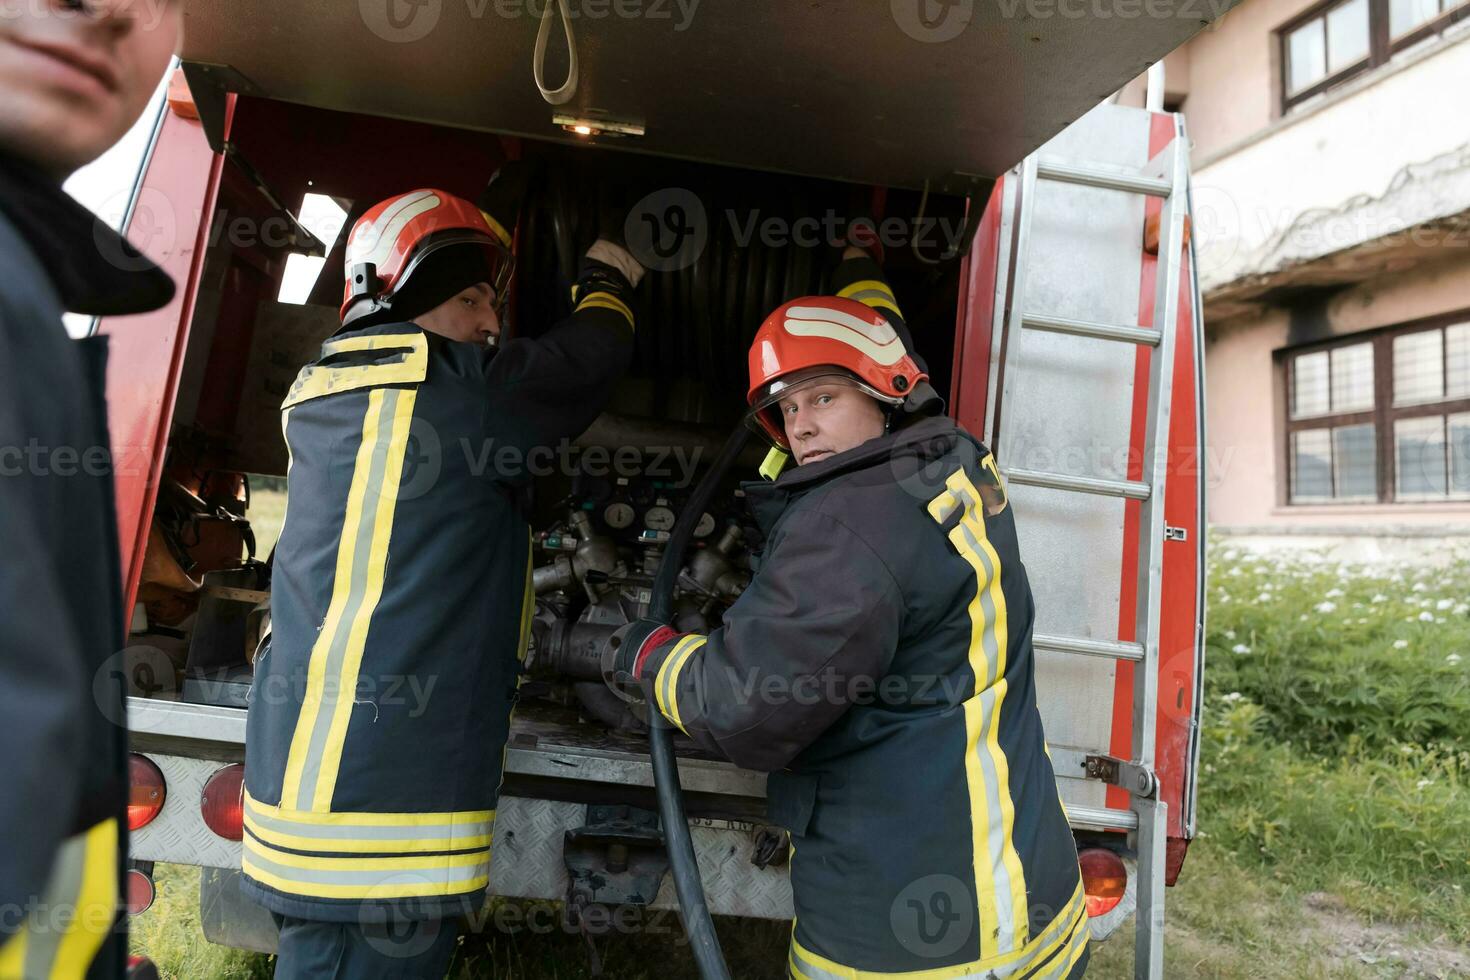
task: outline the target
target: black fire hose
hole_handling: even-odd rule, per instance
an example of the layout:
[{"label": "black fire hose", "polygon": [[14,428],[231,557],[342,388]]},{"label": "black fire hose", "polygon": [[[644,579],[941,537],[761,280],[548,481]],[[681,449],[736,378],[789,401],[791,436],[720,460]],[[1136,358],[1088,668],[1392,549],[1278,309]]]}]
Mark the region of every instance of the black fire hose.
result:
[{"label": "black fire hose", "polygon": [[[730,980],[730,972],[725,962],[704,893],[684,807],[672,741],[671,727],[653,704],[649,705],[649,743],[659,809],[676,890],[690,946],[703,980]],[[727,439],[717,459],[694,490],[672,532],[655,578],[648,618],[661,622],[673,621],[673,595],[686,549],[697,525],[721,479],[745,447],[751,431],[739,424]]]}]

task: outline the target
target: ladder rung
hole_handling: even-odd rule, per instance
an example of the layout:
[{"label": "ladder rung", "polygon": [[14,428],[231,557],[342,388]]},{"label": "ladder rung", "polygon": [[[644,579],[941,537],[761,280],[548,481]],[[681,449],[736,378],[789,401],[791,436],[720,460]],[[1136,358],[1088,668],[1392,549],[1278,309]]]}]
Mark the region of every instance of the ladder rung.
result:
[{"label": "ladder rung", "polygon": [[1022,317],[1022,327],[1031,329],[1105,340],[1126,342],[1156,347],[1161,341],[1160,331],[1136,326],[1113,324],[1062,317],[1027,314]]},{"label": "ladder rung", "polygon": [[1122,660],[1139,661],[1144,660],[1144,650],[1141,644],[1122,641],[1104,641],[1035,633],[1032,638],[1033,647],[1038,650],[1076,654]]},{"label": "ladder rung", "polygon": [[1148,176],[1135,172],[1117,172],[1042,160],[1037,163],[1037,178],[1165,198],[1171,195],[1172,186],[1167,180]]},{"label": "ladder rung", "polygon": [[1068,804],[1065,808],[1069,822],[1073,827],[1080,826],[1119,830],[1135,830],[1138,826],[1138,815],[1133,811],[1090,807]]},{"label": "ladder rung", "polygon": [[1048,473],[1019,468],[1012,468],[1005,471],[1006,480],[1014,484],[1140,500],[1146,500],[1151,492],[1148,484],[1134,481],[1121,481]]}]

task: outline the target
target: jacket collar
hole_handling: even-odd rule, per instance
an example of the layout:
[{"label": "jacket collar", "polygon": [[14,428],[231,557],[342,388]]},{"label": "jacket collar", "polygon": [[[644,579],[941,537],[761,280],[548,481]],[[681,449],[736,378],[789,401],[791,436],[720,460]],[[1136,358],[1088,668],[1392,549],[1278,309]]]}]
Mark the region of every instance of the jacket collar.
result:
[{"label": "jacket collar", "polygon": [[742,484],[750,509],[765,533],[769,531],[792,498],[842,475],[886,464],[906,456],[920,461],[939,457],[950,451],[961,437],[961,429],[947,416],[932,416],[917,420],[895,432],[870,440],[854,448],[814,463],[788,469],[775,482],[755,481]]},{"label": "jacket collar", "polygon": [[113,315],[145,312],[164,306],[174,297],[174,280],[112,228],[62,190],[60,185],[32,166],[0,152],[0,212],[9,219],[50,277],[65,310],[82,314]]}]

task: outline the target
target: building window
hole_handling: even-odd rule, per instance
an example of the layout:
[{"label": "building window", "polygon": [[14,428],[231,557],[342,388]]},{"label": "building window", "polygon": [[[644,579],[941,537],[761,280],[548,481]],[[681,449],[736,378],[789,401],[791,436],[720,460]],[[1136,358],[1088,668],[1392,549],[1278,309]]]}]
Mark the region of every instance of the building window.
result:
[{"label": "building window", "polygon": [[1396,52],[1437,33],[1470,14],[1470,0],[1327,0],[1286,24],[1276,32],[1282,59],[1282,100],[1283,112],[1362,72],[1387,62]]},{"label": "building window", "polygon": [[1461,315],[1392,329],[1288,353],[1284,360],[1287,409],[1285,451],[1288,477],[1285,498],[1293,504],[1470,500],[1470,315]]}]

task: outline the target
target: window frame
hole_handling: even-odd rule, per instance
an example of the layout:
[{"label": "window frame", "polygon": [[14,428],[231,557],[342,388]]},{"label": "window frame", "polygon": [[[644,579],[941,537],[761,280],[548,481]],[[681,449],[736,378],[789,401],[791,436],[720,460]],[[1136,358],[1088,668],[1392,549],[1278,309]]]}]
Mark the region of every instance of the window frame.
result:
[{"label": "window frame", "polygon": [[[1470,395],[1395,407],[1393,403],[1393,339],[1407,334],[1437,330],[1470,321],[1470,307],[1377,329],[1342,335],[1277,351],[1277,383],[1279,393],[1277,459],[1281,477],[1278,481],[1277,504],[1286,507],[1358,507],[1388,504],[1437,504],[1470,502],[1470,496],[1448,492],[1453,448],[1447,431],[1445,440],[1446,495],[1416,495],[1404,500],[1397,499],[1397,453],[1393,431],[1397,420],[1439,416],[1446,417],[1470,411]],[[1316,498],[1293,501],[1293,435],[1300,430],[1331,429],[1358,424],[1374,425],[1376,500]],[[1372,344],[1374,405],[1371,409],[1312,415],[1297,419],[1290,417],[1294,396],[1294,361],[1298,356],[1364,343]],[[1441,364],[1443,391],[1449,392],[1449,360],[1442,345]],[[1331,468],[1336,491],[1336,465]],[[1329,391],[1332,382],[1329,354]]]},{"label": "window frame", "polygon": [[1367,55],[1350,65],[1328,75],[1296,93],[1289,92],[1290,64],[1289,37],[1293,31],[1318,18],[1324,19],[1324,60],[1331,55],[1325,21],[1327,13],[1351,0],[1321,0],[1306,10],[1277,27],[1273,34],[1280,67],[1278,94],[1280,109],[1283,115],[1305,102],[1364,73],[1388,63],[1396,53],[1444,31],[1457,22],[1470,17],[1470,0],[1459,0],[1455,5],[1397,38],[1390,35],[1390,0],[1368,0],[1369,51]]}]

